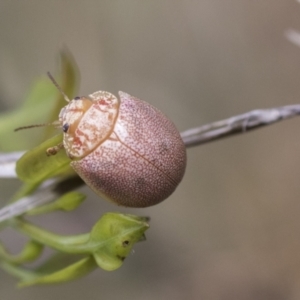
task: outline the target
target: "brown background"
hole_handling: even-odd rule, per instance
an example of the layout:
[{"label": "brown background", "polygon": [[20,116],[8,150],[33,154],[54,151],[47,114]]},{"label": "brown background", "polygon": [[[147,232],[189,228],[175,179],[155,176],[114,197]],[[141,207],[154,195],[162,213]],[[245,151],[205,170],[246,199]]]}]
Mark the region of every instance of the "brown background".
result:
[{"label": "brown background", "polygon": [[[300,3],[288,0],[258,0],[140,1],[136,0],[90,1],[36,1],[1,0],[0,6],[0,98],[2,111],[17,107],[28,90],[33,79],[57,67],[57,53],[65,45],[71,50],[80,68],[82,79],[80,92],[84,95],[100,89],[116,93],[119,89],[148,101],[163,111],[183,130],[228,117],[254,109],[297,103],[300,96],[300,49],[285,38],[284,33],[289,28],[300,29]],[[148,209],[122,209],[100,200],[90,192],[87,202],[74,214],[55,214],[39,218],[37,222],[49,229],[64,233],[86,232],[104,211],[119,211],[151,216],[151,228],[147,234],[147,242],[136,245],[135,251],[118,271],[110,273],[98,270],[84,279],[63,285],[31,288],[16,291],[14,279],[0,270],[0,298],[13,300],[52,299],[213,299],[232,300],[283,299],[300,300],[300,154],[299,132],[300,120],[294,119],[242,136],[231,138],[188,150],[188,164],[185,178],[175,193],[164,203]],[[17,185],[15,181],[0,180],[0,199],[3,204]],[[21,244],[13,234],[6,234],[6,239],[16,253]]]}]

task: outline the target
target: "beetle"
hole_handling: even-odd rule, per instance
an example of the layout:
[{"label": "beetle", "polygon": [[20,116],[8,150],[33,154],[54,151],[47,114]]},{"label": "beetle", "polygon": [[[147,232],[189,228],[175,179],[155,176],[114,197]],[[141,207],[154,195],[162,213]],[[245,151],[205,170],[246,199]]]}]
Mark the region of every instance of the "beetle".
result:
[{"label": "beetle", "polygon": [[186,166],[186,149],[179,133],[172,121],[167,118],[163,113],[148,103],[123,92],[119,92],[119,98],[107,91],[98,91],[87,96],[79,97],[69,100],[58,85],[50,73],[47,74],[68,102],[61,110],[57,121],[52,123],[63,130],[63,143],[52,147],[47,150],[47,155],[54,155],[63,147],[71,160],[71,166],[92,190],[102,197],[119,205],[127,207],[146,207],[154,205],[168,198],[174,191],[183,178]]}]

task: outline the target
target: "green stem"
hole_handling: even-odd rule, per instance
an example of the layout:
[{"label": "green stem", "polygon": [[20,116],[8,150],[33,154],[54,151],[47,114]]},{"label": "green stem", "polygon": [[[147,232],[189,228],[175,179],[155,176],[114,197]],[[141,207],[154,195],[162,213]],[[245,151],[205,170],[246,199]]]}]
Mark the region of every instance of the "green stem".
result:
[{"label": "green stem", "polygon": [[24,220],[15,218],[10,224],[18,231],[28,236],[32,239],[42,244],[46,245],[59,251],[68,253],[73,254],[89,254],[93,252],[88,250],[85,246],[89,239],[90,234],[85,234],[70,236],[64,236],[55,234],[46,230],[40,228]]}]

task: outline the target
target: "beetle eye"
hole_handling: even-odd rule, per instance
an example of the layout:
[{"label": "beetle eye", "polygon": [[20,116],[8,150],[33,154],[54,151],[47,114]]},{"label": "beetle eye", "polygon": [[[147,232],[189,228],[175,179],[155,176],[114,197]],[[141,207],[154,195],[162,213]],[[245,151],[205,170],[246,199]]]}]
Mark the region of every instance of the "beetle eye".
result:
[{"label": "beetle eye", "polygon": [[75,100],[80,100],[82,98],[78,96],[73,99]]},{"label": "beetle eye", "polygon": [[65,123],[62,127],[63,132],[67,133],[65,132],[67,132],[69,128],[69,124],[67,123]]}]

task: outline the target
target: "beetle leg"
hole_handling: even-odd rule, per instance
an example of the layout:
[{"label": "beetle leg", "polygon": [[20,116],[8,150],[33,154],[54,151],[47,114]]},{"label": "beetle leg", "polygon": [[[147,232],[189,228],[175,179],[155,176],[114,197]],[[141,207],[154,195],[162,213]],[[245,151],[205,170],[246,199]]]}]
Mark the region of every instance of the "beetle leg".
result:
[{"label": "beetle leg", "polygon": [[64,148],[64,147],[63,143],[61,143],[57,145],[49,148],[46,150],[47,157],[48,156],[56,155],[57,153],[60,149]]}]

